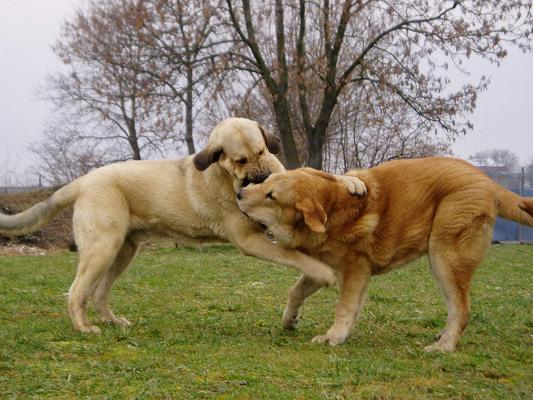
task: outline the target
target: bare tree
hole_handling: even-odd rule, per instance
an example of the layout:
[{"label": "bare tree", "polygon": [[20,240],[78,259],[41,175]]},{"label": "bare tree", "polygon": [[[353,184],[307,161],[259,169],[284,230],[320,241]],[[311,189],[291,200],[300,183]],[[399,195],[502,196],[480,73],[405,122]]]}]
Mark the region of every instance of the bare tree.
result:
[{"label": "bare tree", "polygon": [[533,157],[530,157],[528,165],[525,168],[526,173],[531,174],[533,178]]},{"label": "bare tree", "polygon": [[33,186],[37,183],[26,175],[20,172],[19,164],[19,160],[13,160],[8,157],[0,163],[0,187],[4,187],[27,186]]},{"label": "bare tree", "polygon": [[518,169],[519,163],[518,156],[514,153],[506,149],[494,149],[492,150],[480,151],[470,156],[468,160],[472,161],[475,165],[483,167],[501,167],[502,172],[514,172]]},{"label": "bare tree", "polygon": [[[340,173],[350,169],[371,167],[395,158],[414,158],[444,154],[449,154],[451,150],[451,142],[448,137],[436,135],[428,131],[426,121],[415,118],[411,115],[411,109],[404,103],[392,97],[384,96],[376,99],[375,92],[370,92],[371,98],[365,98],[364,94],[342,95],[342,100],[337,107],[332,117],[325,146],[323,167],[328,171]],[[347,94],[360,89],[354,86]]]},{"label": "bare tree", "polygon": [[[72,131],[85,145],[91,145],[92,141],[106,141],[110,146],[114,145],[123,148],[120,144],[127,144],[127,152],[124,158],[140,159],[154,152],[164,155],[165,143],[171,143],[174,139],[173,130],[179,116],[167,103],[158,101],[155,88],[151,81],[142,71],[146,69],[143,64],[148,57],[148,49],[143,46],[137,34],[143,18],[142,11],[135,2],[124,0],[116,0],[110,1],[96,0],[88,3],[87,11],[80,10],[72,22],[67,22],[63,27],[60,39],[53,49],[61,58],[67,70],[49,77],[46,87],[41,90],[45,97],[51,99],[60,112],[71,121],[77,120],[95,128]],[[64,136],[60,136],[52,146],[64,140]],[[52,138],[50,131],[47,138]]]},{"label": "bare tree", "polygon": [[42,139],[37,143],[28,146],[29,150],[37,156],[37,164],[29,168],[28,173],[34,176],[38,176],[42,184],[53,186],[64,184],[69,182],[93,169],[113,162],[126,160],[127,146],[117,147],[111,142],[99,140],[87,140],[88,133],[82,131],[88,127],[83,124],[72,126],[68,120],[55,120],[48,123]]},{"label": "bare tree", "polygon": [[[447,154],[451,153],[451,138],[445,135],[438,135],[428,129],[428,122],[414,117],[412,109],[397,98],[374,92],[357,93],[365,88],[354,86],[343,93],[331,119],[324,148],[324,160],[322,168],[330,172],[340,173],[355,168],[370,167],[394,158],[411,158]],[[212,115],[212,123],[229,115],[243,116],[260,121],[262,125],[269,127],[274,119],[274,112],[267,89],[259,82],[252,82],[241,71],[224,84],[217,96],[217,100],[209,105],[209,115]],[[305,133],[298,120],[294,117],[295,125],[293,129],[295,142],[298,149],[306,149]],[[290,108],[292,116],[297,112],[298,106],[291,97]]]},{"label": "bare tree", "polygon": [[143,72],[152,77],[154,85],[158,87],[158,93],[165,102],[170,103],[178,102],[183,105],[185,118],[185,133],[184,138],[189,154],[195,153],[194,126],[195,116],[217,89],[216,82],[226,70],[223,57],[225,46],[232,41],[220,26],[219,11],[221,0],[147,0],[139,3],[143,8],[143,23],[139,30],[139,34],[144,46],[150,49],[150,56]]},{"label": "bare tree", "polygon": [[525,177],[524,175],[525,187],[528,190],[533,190],[533,157],[530,157],[527,165],[524,169]]},{"label": "bare tree", "polygon": [[[178,141],[185,141],[189,153],[194,153],[199,124],[210,124],[229,115],[250,116],[268,126],[274,122],[281,137],[287,166],[296,167],[304,164],[336,171],[375,164],[391,158],[447,153],[453,137],[471,127],[467,117],[475,106],[477,94],[489,83],[483,76],[476,83],[454,87],[448,75],[448,68],[463,70],[465,60],[476,55],[496,64],[506,55],[506,47],[515,45],[525,51],[531,51],[529,36],[533,26],[530,3],[526,1],[502,2],[495,0],[447,1],[437,4],[428,0],[397,2],[353,0],[312,2],[303,0],[274,0],[253,4],[248,0],[89,0],[73,21],[66,23],[55,50],[65,63],[66,71],[50,78],[47,94],[68,121],[69,129],[48,129],[47,136],[53,146],[39,148],[45,153],[66,144],[65,131],[76,138],[66,141],[71,149],[94,149],[97,162],[126,158],[140,159],[165,152]],[[111,148],[121,149],[117,152],[107,152]],[[73,120],[84,127],[74,127]],[[184,133],[176,133],[183,126]]]},{"label": "bare tree", "polygon": [[[487,82],[483,77],[476,85],[468,84],[454,91],[446,72],[450,64],[462,69],[464,60],[475,55],[497,64],[506,54],[505,46],[516,45],[525,51],[531,50],[529,36],[532,25],[531,6],[529,1],[501,2],[497,0],[477,1],[449,1],[438,3],[427,0],[400,2],[349,0],[334,2],[327,0],[321,2],[273,0],[252,6],[249,0],[226,0],[227,10],[236,39],[245,44],[245,51],[233,55],[240,58],[240,68],[261,79],[269,94],[276,121],[281,137],[287,164],[291,167],[299,166],[303,162],[318,168],[322,167],[324,150],[330,124],[343,93],[355,85],[377,96],[384,93],[402,101],[427,130],[438,129],[451,136],[463,132],[471,126],[466,117],[475,107],[477,93],[487,87]],[[298,125],[302,126],[307,148],[303,156],[299,156],[295,130]],[[298,113],[291,113],[291,97],[296,97],[298,104]]]}]

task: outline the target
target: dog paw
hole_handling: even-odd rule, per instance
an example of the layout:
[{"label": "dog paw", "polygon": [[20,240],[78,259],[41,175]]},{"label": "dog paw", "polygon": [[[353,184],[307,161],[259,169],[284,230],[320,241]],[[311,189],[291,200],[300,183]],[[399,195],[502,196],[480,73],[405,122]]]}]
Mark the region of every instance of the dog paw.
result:
[{"label": "dog paw", "polygon": [[343,343],[346,339],[347,335],[341,334],[334,334],[329,332],[324,335],[319,335],[315,337],[312,339],[312,343],[316,343],[320,344],[325,343],[330,345],[331,346],[336,346]]},{"label": "dog paw", "polygon": [[321,276],[320,278],[314,279],[318,282],[327,287],[331,287],[335,285],[337,281],[337,278],[335,274],[332,270],[326,270]]},{"label": "dog paw", "polygon": [[127,327],[131,326],[131,322],[126,319],[127,318],[114,316],[113,318],[106,319],[102,321],[104,323],[113,324],[120,327]]},{"label": "dog paw", "polygon": [[86,326],[81,326],[77,328],[77,330],[83,333],[90,333],[99,334],[101,333],[101,329],[98,327],[94,325],[84,325]]},{"label": "dog paw", "polygon": [[297,311],[296,312],[288,310],[285,310],[283,314],[282,325],[284,330],[295,330],[299,322],[299,315]]},{"label": "dog paw", "polygon": [[427,352],[454,352],[456,348],[454,344],[449,342],[445,342],[441,343],[441,341],[439,341],[425,347],[424,346],[424,350]]},{"label": "dog paw", "polygon": [[132,324],[129,320],[124,317],[123,317],[120,316],[115,318],[114,323],[115,324],[120,326],[127,327],[131,326]]},{"label": "dog paw", "polygon": [[363,196],[367,193],[367,189],[365,183],[359,179],[355,177],[351,176],[339,175],[335,175],[336,179],[344,185],[345,185],[349,192],[353,195]]}]

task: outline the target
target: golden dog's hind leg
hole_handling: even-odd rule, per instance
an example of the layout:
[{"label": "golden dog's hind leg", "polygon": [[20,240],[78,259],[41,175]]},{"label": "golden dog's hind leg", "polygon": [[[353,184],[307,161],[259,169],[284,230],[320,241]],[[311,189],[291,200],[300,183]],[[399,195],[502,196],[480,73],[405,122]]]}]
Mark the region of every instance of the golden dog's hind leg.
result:
[{"label": "golden dog's hind leg", "polygon": [[112,323],[119,326],[130,326],[131,324],[126,318],[114,315],[108,305],[109,292],[114,282],[129,266],[136,254],[138,247],[130,238],[126,238],[112,265],[101,277],[95,286],[92,296],[93,304],[102,322]]},{"label": "golden dog's hind leg", "polygon": [[470,307],[469,292],[472,276],[476,268],[482,261],[490,244],[492,233],[492,222],[483,215],[472,219],[460,229],[452,229],[448,226],[436,223],[431,234],[429,249],[429,258],[432,272],[439,285],[445,299],[448,313],[446,327],[436,342],[426,347],[425,351],[436,351],[453,352],[456,348],[460,338],[468,322]]},{"label": "golden dog's hind leg", "polygon": [[349,336],[354,326],[361,309],[366,299],[368,284],[371,274],[370,268],[363,262],[359,264],[355,264],[350,268],[346,268],[341,277],[341,293],[336,307],[335,322],[325,335],[316,336],[312,341],[314,343],[328,343],[333,346],[343,343]]},{"label": "golden dog's hind leg", "polygon": [[286,306],[284,310],[282,323],[284,329],[291,330],[295,329],[299,319],[300,309],[306,299],[324,286],[324,284],[316,281],[308,276],[302,275],[298,280],[294,286],[290,289]]}]

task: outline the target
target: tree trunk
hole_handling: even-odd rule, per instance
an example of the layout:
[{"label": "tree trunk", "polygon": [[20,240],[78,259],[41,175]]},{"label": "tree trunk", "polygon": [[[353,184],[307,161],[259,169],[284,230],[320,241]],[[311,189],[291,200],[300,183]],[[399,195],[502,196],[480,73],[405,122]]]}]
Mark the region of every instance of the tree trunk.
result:
[{"label": "tree trunk", "polygon": [[128,141],[130,145],[132,152],[132,160],[141,160],[140,148],[139,147],[137,134],[134,119],[127,117],[125,117],[126,121],[126,126],[128,130]]},{"label": "tree trunk", "polygon": [[283,149],[283,153],[285,160],[285,167],[288,169],[294,169],[300,167],[301,165],[291,126],[289,108],[284,98],[274,100],[274,110],[281,140]]},{"label": "tree trunk", "polygon": [[[324,136],[319,134],[312,134],[309,140],[309,155],[308,166],[317,169],[322,169],[323,165],[323,154],[324,140]],[[314,132],[317,130],[315,129],[312,131]]]},{"label": "tree trunk", "polygon": [[195,153],[195,146],[193,138],[193,77],[193,69],[192,64],[187,64],[187,79],[185,111],[187,112],[185,114],[186,124],[185,141],[187,145],[188,153],[190,155]]},{"label": "tree trunk", "polygon": [[338,95],[330,90],[326,89],[324,93],[324,98],[320,112],[315,125],[311,130],[307,132],[309,144],[309,160],[308,165],[313,168],[319,169],[323,169],[323,154],[324,146],[327,136],[327,131],[337,100]]},{"label": "tree trunk", "polygon": [[132,159],[135,160],[141,160],[141,157],[140,150],[136,136],[132,137],[130,136],[129,142],[132,150]]}]

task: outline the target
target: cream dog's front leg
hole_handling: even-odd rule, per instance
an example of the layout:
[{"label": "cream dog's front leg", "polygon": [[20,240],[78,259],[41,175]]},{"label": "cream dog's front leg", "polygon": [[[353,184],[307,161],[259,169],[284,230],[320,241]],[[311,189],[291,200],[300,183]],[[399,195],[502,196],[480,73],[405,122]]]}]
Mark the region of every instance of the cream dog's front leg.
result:
[{"label": "cream dog's front leg", "polygon": [[358,178],[354,176],[342,175],[334,175],[337,180],[341,183],[345,185],[348,190],[352,195],[356,195],[361,196],[365,195],[367,192],[366,186],[364,182]]},{"label": "cream dog's front leg", "polygon": [[285,248],[274,243],[267,238],[264,232],[245,230],[241,224],[239,231],[233,235],[234,244],[240,249],[243,254],[257,257],[266,260],[292,267],[297,269],[307,276],[323,286],[331,286],[335,284],[336,280],[336,276],[332,268],[325,264],[307,255],[296,250]]}]

